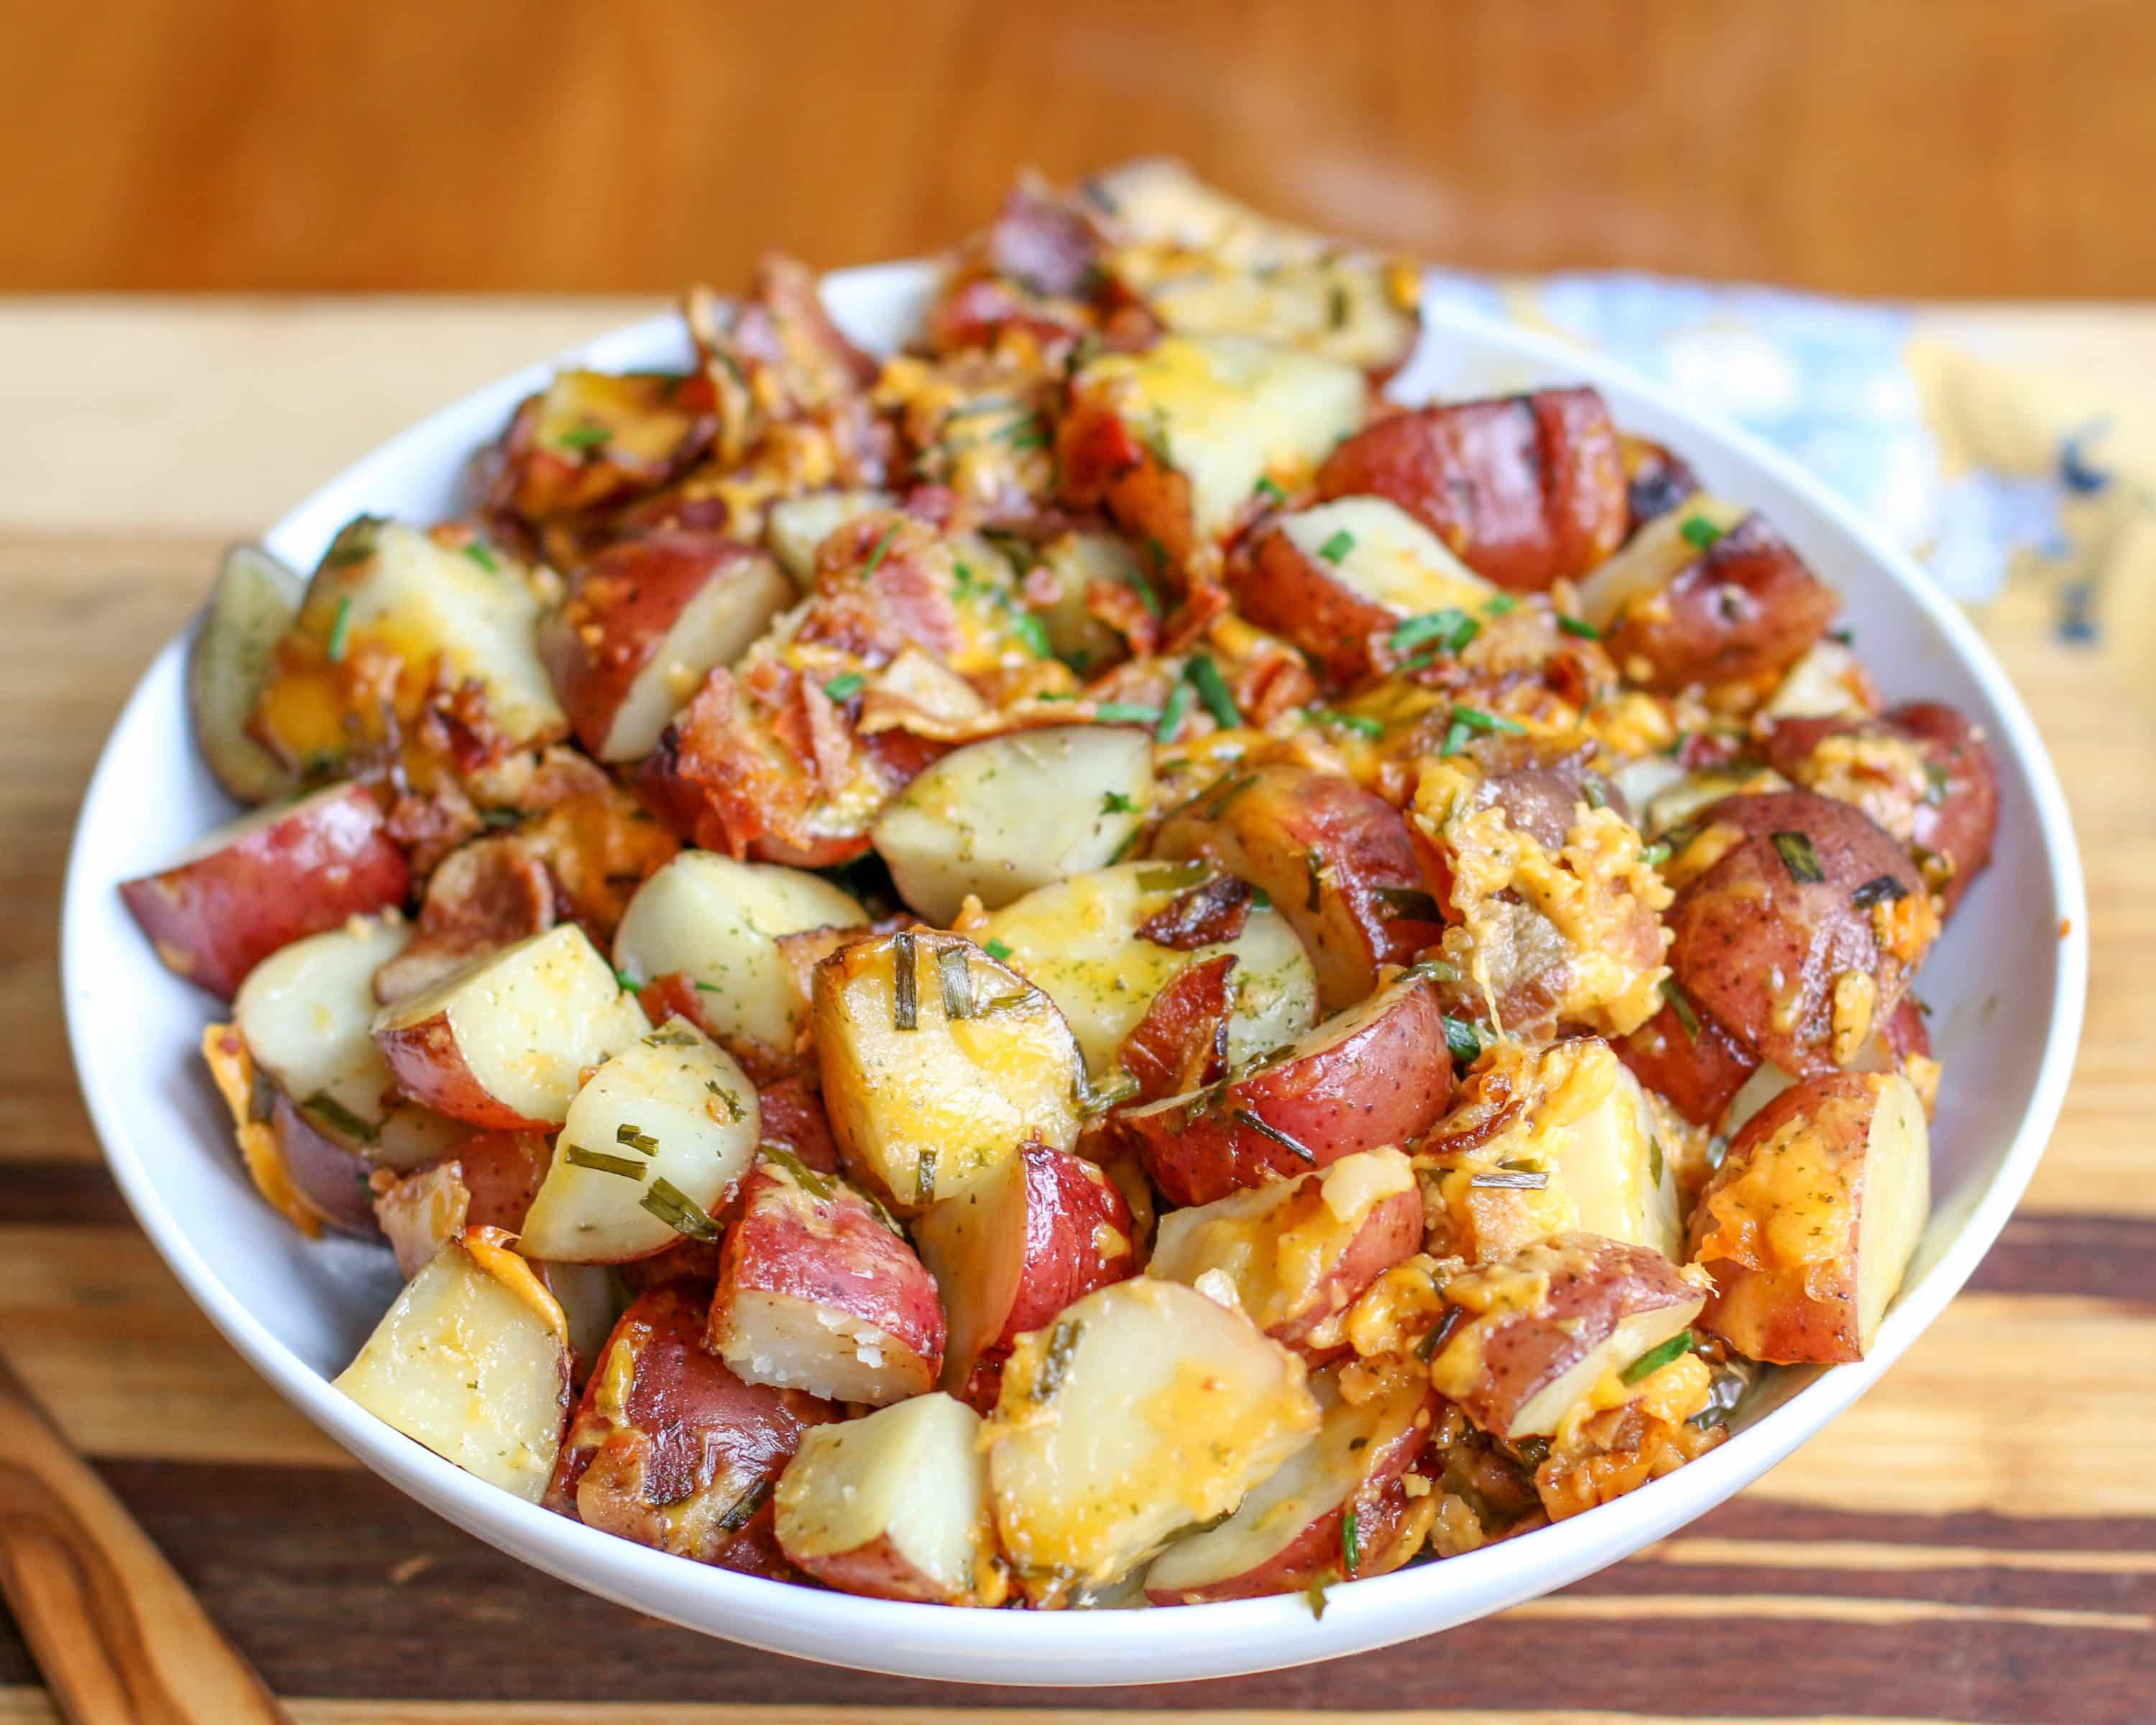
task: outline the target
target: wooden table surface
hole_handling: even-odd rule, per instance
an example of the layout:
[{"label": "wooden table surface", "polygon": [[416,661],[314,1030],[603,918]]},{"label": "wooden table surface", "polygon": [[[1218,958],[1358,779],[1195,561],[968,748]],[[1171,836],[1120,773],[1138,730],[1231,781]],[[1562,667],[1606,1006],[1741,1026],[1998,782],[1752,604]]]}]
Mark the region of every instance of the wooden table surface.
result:
[{"label": "wooden table surface", "polygon": [[[254,530],[387,430],[505,368],[652,308],[625,302],[0,302],[0,369],[12,400],[0,431],[0,821],[11,841],[0,853],[0,1347],[302,1720],[346,1722],[850,1721],[890,1717],[1102,1721],[1209,1708],[1248,1718],[1385,1714],[1414,1720],[1882,1717],[1980,1721],[2146,1721],[2156,1715],[2156,706],[2067,646],[2021,637],[1999,643],[2065,777],[2088,869],[2094,953],[2087,1032],[2063,1122],[2025,1203],[1966,1291],[1871,1395],[1750,1491],[1645,1553],[1553,1597],[1436,1639],[1331,1665],[1203,1686],[1100,1692],[983,1692],[865,1676],[757,1654],[655,1624],[519,1568],[359,1471],[254,1377],[191,1306],[125,1213],[79,1103],[59,1020],[55,923],[65,849],[81,787],[107,726],[144,662],[198,603],[220,542]],[[2071,322],[2071,341],[2146,371],[2156,353],[2148,317],[2093,313]],[[0,1725],[50,1717],[24,1649],[0,1616]],[[1998,314],[1997,327],[2041,344],[2053,323]]]}]

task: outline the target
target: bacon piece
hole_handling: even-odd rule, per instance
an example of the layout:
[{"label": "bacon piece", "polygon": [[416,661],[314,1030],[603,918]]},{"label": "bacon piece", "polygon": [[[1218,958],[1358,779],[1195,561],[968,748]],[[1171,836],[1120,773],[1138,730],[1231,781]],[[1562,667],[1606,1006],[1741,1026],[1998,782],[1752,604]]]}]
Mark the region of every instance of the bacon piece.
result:
[{"label": "bacon piece", "polygon": [[1188,890],[1137,927],[1137,935],[1152,943],[1174,950],[1190,951],[1238,939],[1247,923],[1254,894],[1248,882],[1224,873]]},{"label": "bacon piece", "polygon": [[1228,980],[1238,961],[1234,952],[1223,952],[1186,967],[1157,995],[1143,1017],[1126,1040],[1118,1059],[1139,1084],[1136,1101],[1150,1102],[1188,1092],[1224,1077],[1227,1069],[1226,1033],[1233,999]]}]

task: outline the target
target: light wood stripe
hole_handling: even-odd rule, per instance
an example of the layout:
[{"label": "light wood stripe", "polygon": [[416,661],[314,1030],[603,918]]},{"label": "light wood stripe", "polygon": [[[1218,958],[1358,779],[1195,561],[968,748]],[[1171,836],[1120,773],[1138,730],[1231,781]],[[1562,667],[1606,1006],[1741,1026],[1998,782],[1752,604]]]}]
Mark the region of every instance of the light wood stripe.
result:
[{"label": "light wood stripe", "polygon": [[2156,1615],[2060,1609],[2035,1607],[1990,1607],[1921,1600],[1887,1600],[1837,1596],[1720,1593],[1712,1594],[1570,1594],[1535,1600],[1516,1607],[1503,1615],[1517,1620],[1709,1620],[1733,1625],[1747,1619],[1842,1623],[1876,1627],[1931,1623],[1992,1624],[2054,1629],[2074,1628],[2146,1633],[2156,1630]]},{"label": "light wood stripe", "polygon": [[[760,1707],[656,1704],[624,1707],[605,1703],[398,1702],[296,1699],[286,1702],[297,1725],[936,1725],[953,1717],[947,1709],[891,1707]],[[1218,1710],[1198,1706],[1188,1710],[1148,1708],[1127,1710],[998,1707],[967,1710],[967,1725],[1185,1725],[1192,1720],[1251,1725],[1669,1725],[1667,1714],[1538,1710],[1503,1712],[1447,1710],[1385,1711]],[[1950,1720],[1808,1714],[1802,1716],[1686,1716],[1686,1725],[1955,1725]],[[0,1687],[0,1725],[59,1725],[59,1717],[39,1692]]]},{"label": "light wood stripe", "polygon": [[1845,1570],[1897,1572],[1989,1568],[2068,1574],[2156,1576],[2156,1553],[2056,1550],[2015,1550],[1990,1547],[1893,1543],[1847,1540],[1763,1540],[1681,1538],[1671,1538],[1640,1554],[1640,1560],[1679,1566],[1745,1567],[1812,1571]]}]

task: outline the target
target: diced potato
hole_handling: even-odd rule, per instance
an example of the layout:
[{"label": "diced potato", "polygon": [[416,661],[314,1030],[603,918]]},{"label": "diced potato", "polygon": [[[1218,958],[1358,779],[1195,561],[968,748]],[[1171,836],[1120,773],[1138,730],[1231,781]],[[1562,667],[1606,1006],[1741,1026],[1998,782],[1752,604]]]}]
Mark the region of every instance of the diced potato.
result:
[{"label": "diced potato", "polygon": [[416,1101],[473,1124],[508,1129],[553,1127],[564,1119],[585,1069],[597,1065],[651,1030],[644,1013],[578,927],[559,926],[484,958],[416,996],[382,1009],[372,1031],[400,1087]]},{"label": "diced potato", "polygon": [[1759,716],[1775,721],[1804,718],[1862,718],[1873,705],[1869,680],[1852,649],[1830,637],[1816,642],[1789,670],[1761,709]]},{"label": "diced potato", "polygon": [[774,1052],[790,1052],[807,1023],[808,1003],[778,947],[779,937],[818,927],[864,926],[867,915],[855,899],[818,875],[780,865],[740,861],[709,850],[683,851],[642,884],[631,901],[614,938],[613,963],[638,986],[670,973],[683,973],[695,988],[699,1019],[717,1035],[742,1039]]},{"label": "diced potato", "polygon": [[296,789],[297,777],[246,732],[246,723],[270,668],[272,649],[297,615],[305,583],[297,573],[259,547],[242,544],[227,552],[187,660],[189,711],[198,747],[213,775],[228,793],[245,803],[262,803]]},{"label": "diced potato", "polygon": [[336,1388],[387,1423],[485,1481],[536,1504],[544,1493],[556,1462],[568,1408],[571,1363],[566,1323],[559,1307],[521,1259],[506,1250],[492,1230],[473,1230],[449,1246],[407,1285],[352,1363],[333,1382]]},{"label": "diced potato", "polygon": [[886,809],[874,827],[873,841],[906,902],[932,922],[948,923],[970,893],[993,910],[1035,889],[1106,865],[1134,834],[1152,801],[1152,742],[1144,732],[1127,726],[1080,725],[1014,732],[958,747],[920,775]]},{"label": "diced potato", "polygon": [[683,1215],[675,1199],[685,1199],[707,1216],[719,1213],[752,1164],[761,1131],[757,1094],[733,1060],[700,1032],[676,1017],[606,1061],[580,1089],[568,1107],[550,1169],[523,1224],[522,1249],[535,1257],[567,1263],[613,1263],[654,1255],[677,1242]]},{"label": "diced potato", "polygon": [[988,1513],[986,1462],[979,1449],[980,1416],[948,1395],[934,1392],[886,1408],[860,1420],[811,1429],[779,1481],[776,1498],[778,1540],[790,1560],[827,1586],[853,1594],[951,1604],[998,1603],[980,1591],[993,1541]]},{"label": "diced potato", "polygon": [[765,521],[765,542],[787,573],[804,590],[813,578],[817,549],[830,534],[860,516],[895,506],[896,499],[875,490],[827,490],[781,499],[770,506]]},{"label": "diced potato", "polygon": [[1074,1147],[1082,1121],[1083,1070],[1076,1041],[1050,998],[963,938],[912,930],[852,943],[818,965],[814,984],[815,1043],[832,1130],[849,1172],[901,1214],[913,1215],[934,1200],[963,1194],[1031,1135],[1060,1150]]},{"label": "diced potato", "polygon": [[1055,654],[1082,672],[1098,673],[1127,655],[1122,637],[1091,614],[1086,602],[1088,591],[1096,582],[1136,587],[1150,583],[1151,579],[1122,535],[1081,530],[1063,536],[1043,547],[1036,569],[1054,580],[1058,597],[1039,613]]},{"label": "diced potato", "polygon": [[1702,521],[1718,535],[1733,528],[1749,511],[1742,505],[1704,495],[1693,496],[1683,507],[1653,519],[1578,585],[1578,614],[1597,629],[1607,629],[1630,606],[1650,598],[1701,556],[1700,539],[1709,536],[1696,526],[1687,537],[1686,522]]},{"label": "diced potato", "polygon": [[995,1523],[1022,1585],[1036,1596],[1055,1597],[1072,1587],[1106,1586],[1146,1561],[1176,1532],[1234,1511],[1250,1490],[1313,1438],[1321,1414],[1298,1358],[1261,1334],[1248,1318],[1178,1284],[1142,1276],[1102,1288],[1071,1306],[1048,1328],[1021,1337],[1004,1374],[999,1401],[986,1435]]},{"label": "diced potato", "polygon": [[1048,993],[1070,1024],[1094,1079],[1105,1079],[1148,1005],[1173,977],[1223,951],[1235,954],[1228,1050],[1230,1062],[1244,1062],[1300,1034],[1317,1022],[1316,974],[1299,941],[1276,908],[1253,906],[1241,933],[1230,942],[1183,951],[1149,942],[1136,931],[1205,877],[1199,865],[1127,863],[1087,873],[1034,891],[994,913],[974,932],[980,943],[1008,951],[1011,967]]}]

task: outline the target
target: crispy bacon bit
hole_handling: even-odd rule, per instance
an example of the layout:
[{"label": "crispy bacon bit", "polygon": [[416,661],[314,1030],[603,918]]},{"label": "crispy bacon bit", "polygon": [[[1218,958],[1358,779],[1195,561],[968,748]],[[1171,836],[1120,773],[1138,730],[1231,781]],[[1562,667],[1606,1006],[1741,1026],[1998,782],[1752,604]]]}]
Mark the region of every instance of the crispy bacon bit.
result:
[{"label": "crispy bacon bit", "polygon": [[1193,951],[1209,945],[1232,942],[1241,935],[1249,918],[1254,891],[1246,882],[1231,875],[1219,875],[1184,892],[1137,927],[1137,936],[1154,944],[1178,951]]},{"label": "crispy bacon bit", "polygon": [[1096,577],[1089,583],[1084,597],[1087,614],[1123,636],[1135,655],[1146,658],[1159,652],[1163,637],[1161,621],[1152,614],[1137,590],[1128,583]]},{"label": "crispy bacon bit", "polygon": [[1227,1068],[1226,1034],[1233,999],[1229,978],[1238,960],[1233,952],[1223,952],[1186,967],[1162,990],[1127,1039],[1119,1056],[1121,1065],[1139,1081],[1137,1101],[1149,1102],[1193,1091],[1224,1076]]},{"label": "crispy bacon bit", "polygon": [[413,939],[401,953],[377,969],[374,992],[382,1004],[391,1004],[415,994],[466,963],[555,925],[557,909],[552,885],[545,862],[520,835],[505,834],[478,839],[454,852],[434,870],[427,887]]}]

